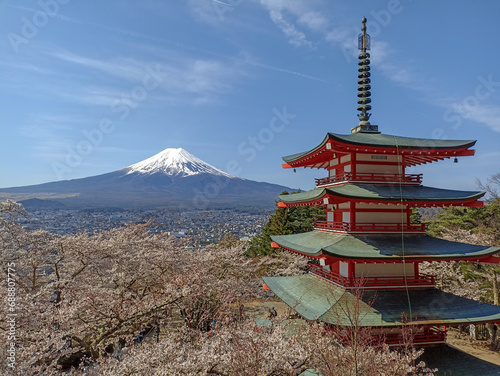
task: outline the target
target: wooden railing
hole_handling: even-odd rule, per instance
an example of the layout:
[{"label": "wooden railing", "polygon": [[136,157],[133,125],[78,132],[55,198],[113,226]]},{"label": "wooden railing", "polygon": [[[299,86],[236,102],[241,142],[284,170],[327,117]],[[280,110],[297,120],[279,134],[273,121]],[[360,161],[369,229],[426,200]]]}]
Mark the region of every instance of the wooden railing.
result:
[{"label": "wooden railing", "polygon": [[407,224],[401,223],[356,223],[340,222],[318,221],[314,221],[312,226],[316,229],[320,229],[342,232],[405,232],[420,233],[425,232],[426,228],[424,223],[411,223]]},{"label": "wooden railing", "polygon": [[[422,333],[418,333],[411,337],[411,343],[423,345],[427,344],[431,344],[444,343],[446,338],[446,331],[440,329],[436,327],[432,327],[427,329]],[[390,346],[395,346],[404,345],[404,339],[401,334],[395,335],[391,335],[389,334],[384,336],[380,336],[381,340],[385,343]]]},{"label": "wooden railing", "polygon": [[324,178],[315,179],[316,182],[316,186],[320,186],[337,183],[349,181],[355,181],[375,183],[393,183],[416,184],[420,184],[422,181],[422,174],[396,174],[374,173],[357,173],[353,174],[348,172]]},{"label": "wooden railing", "polygon": [[[446,338],[446,330],[441,329],[440,327],[433,326],[424,328],[414,327],[407,327],[404,329],[408,331],[405,336],[401,331],[401,327],[395,327],[390,329],[390,332],[386,332],[381,334],[373,327],[369,341],[371,346],[378,347],[384,344],[392,347],[403,346],[408,346],[409,344],[430,345],[441,343],[444,343]],[[330,324],[325,328],[337,336],[343,344],[349,344],[352,340],[352,331],[346,331],[341,327]]]},{"label": "wooden railing", "polygon": [[342,286],[347,287],[351,285],[351,281],[348,278],[324,269],[322,266],[314,264],[308,264],[307,266],[310,273],[332,282],[333,282]]},{"label": "wooden railing", "polygon": [[356,287],[363,288],[396,287],[417,286],[435,286],[435,276],[433,275],[420,274],[416,276],[397,276],[357,277],[349,278],[330,271],[326,270],[321,266],[316,264],[309,264],[308,269],[310,273],[317,276],[347,288],[352,288]]}]

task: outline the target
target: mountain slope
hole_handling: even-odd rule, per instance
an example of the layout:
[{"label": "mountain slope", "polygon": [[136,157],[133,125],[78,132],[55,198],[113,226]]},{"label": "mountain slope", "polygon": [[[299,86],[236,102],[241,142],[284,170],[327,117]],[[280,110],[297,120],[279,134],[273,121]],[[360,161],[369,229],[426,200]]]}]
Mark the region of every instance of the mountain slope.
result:
[{"label": "mountain slope", "polygon": [[257,206],[272,207],[276,198],[282,191],[291,189],[279,185],[242,179],[226,173],[210,165],[182,149],[165,149],[165,150],[145,160],[119,170],[105,174],[85,178],[53,182],[37,185],[0,189],[0,197],[17,199],[46,198],[55,199],[68,208],[114,207],[131,208],[169,207],[188,208],[197,208]]}]

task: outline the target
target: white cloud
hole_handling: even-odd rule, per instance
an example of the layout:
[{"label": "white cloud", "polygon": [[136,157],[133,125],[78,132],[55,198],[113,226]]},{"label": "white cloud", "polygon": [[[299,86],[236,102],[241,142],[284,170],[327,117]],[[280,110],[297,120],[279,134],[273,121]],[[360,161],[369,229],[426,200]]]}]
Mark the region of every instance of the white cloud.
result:
[{"label": "white cloud", "polygon": [[463,117],[469,120],[474,121],[487,126],[496,132],[500,132],[500,108],[494,105],[484,104],[480,103],[470,108],[464,112]]},{"label": "white cloud", "polygon": [[[237,5],[233,5],[229,2],[227,3],[222,1],[216,0],[198,1],[200,0],[188,0],[187,3],[192,13],[195,17],[197,19],[212,25],[213,26],[222,26],[224,21],[226,21],[227,17],[231,13],[236,9]],[[232,1],[236,4],[238,3]]]},{"label": "white cloud", "polygon": [[357,56],[357,33],[351,28],[343,28],[337,27],[327,32],[325,36],[325,40],[334,44],[337,44],[342,50],[347,60],[349,61]]},{"label": "white cloud", "polygon": [[[153,70],[161,77],[160,85],[153,90],[147,90],[147,102],[166,97],[175,99],[170,103],[181,104],[192,104],[215,103],[221,100],[221,96],[231,91],[235,82],[246,74],[242,66],[248,63],[241,59],[223,56],[215,58],[194,58],[163,48],[157,48],[154,54],[150,51],[145,51],[140,60],[129,57],[111,57],[97,58],[45,45],[43,53],[37,55],[37,64],[26,62],[21,67],[11,63],[8,67],[12,74],[8,77],[18,77],[14,83],[3,82],[1,86],[10,85],[14,91],[20,88],[19,76],[30,82],[30,96],[42,97],[48,94],[61,100],[85,105],[110,106],[118,100],[132,108],[137,105],[126,101],[133,89],[144,84],[144,81]],[[25,74],[16,74],[21,70],[37,77],[46,71],[45,67],[50,67],[50,79],[42,85],[37,85],[38,81]]]},{"label": "white cloud", "polygon": [[294,25],[285,19],[282,12],[277,10],[270,10],[269,14],[273,22],[278,26],[288,39],[289,43],[295,46],[312,46],[311,42],[307,40],[307,38],[304,33],[296,29]]},{"label": "white cloud", "polygon": [[226,64],[217,60],[192,59],[187,59],[180,64],[163,67],[168,75],[163,85],[167,93],[177,95],[176,102],[184,101],[196,104],[201,104],[217,102],[220,98],[220,95],[231,91],[233,82],[245,74],[236,60]]},{"label": "white cloud", "polygon": [[287,1],[279,0],[260,0],[261,5],[268,10],[271,19],[287,38],[289,43],[295,46],[299,47],[303,46],[312,47],[312,42],[309,41],[305,33],[299,29],[294,23],[294,19],[296,22],[311,28],[318,28],[321,24],[326,22],[326,20],[321,20],[319,14],[311,10],[309,10],[303,2],[292,0]]},{"label": "white cloud", "polygon": [[325,30],[328,26],[329,21],[318,12],[314,11],[308,11],[300,16],[298,19],[298,23],[302,24],[306,26],[310,29],[314,31],[320,32]]},{"label": "white cloud", "polygon": [[48,52],[49,55],[60,60],[82,66],[88,69],[91,69],[105,73],[106,75],[113,76],[129,80],[130,81],[140,81],[145,76],[148,63],[128,58],[117,58],[108,60],[91,58],[75,54],[65,51],[60,51],[58,52]]}]

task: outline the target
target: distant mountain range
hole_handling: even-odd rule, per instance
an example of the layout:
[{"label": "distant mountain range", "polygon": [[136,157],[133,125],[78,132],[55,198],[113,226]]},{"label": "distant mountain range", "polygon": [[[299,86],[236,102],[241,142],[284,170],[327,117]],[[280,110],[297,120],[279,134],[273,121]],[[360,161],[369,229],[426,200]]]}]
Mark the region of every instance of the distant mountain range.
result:
[{"label": "distant mountain range", "polygon": [[0,189],[0,200],[13,199],[32,208],[144,208],[173,207],[192,209],[246,207],[272,207],[277,197],[282,191],[291,189],[284,186],[238,178],[220,170],[203,161],[181,148],[169,148],[143,161],[113,172],[85,178],[53,182],[36,185]]}]

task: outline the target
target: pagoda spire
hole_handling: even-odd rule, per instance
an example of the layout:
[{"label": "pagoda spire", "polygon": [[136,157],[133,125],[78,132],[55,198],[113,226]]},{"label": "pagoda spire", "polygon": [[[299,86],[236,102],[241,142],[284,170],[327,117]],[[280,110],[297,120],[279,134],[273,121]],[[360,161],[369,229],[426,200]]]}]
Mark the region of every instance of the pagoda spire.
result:
[{"label": "pagoda spire", "polygon": [[370,97],[371,95],[370,88],[371,90],[370,69],[370,54],[366,51],[370,50],[370,36],[366,32],[366,24],[367,20],[364,16],[362,19],[362,34],[359,34],[358,41],[358,48],[361,52],[358,57],[359,58],[358,79],[358,99],[357,101],[358,105],[357,110],[362,112],[358,116],[360,121],[359,125],[370,125],[369,119],[371,114],[366,111],[372,110],[370,105],[371,101]]}]

